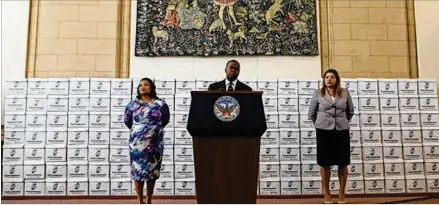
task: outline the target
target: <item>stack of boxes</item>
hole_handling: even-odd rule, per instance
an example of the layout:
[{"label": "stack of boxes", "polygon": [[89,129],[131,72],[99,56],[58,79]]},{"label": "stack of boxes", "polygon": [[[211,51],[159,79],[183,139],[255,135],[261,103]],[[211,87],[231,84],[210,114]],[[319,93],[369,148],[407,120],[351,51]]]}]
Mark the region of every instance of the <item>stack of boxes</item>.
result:
[{"label": "stack of boxes", "polygon": [[[126,105],[137,96],[138,79],[72,78],[68,79],[35,79],[7,80],[5,108],[5,142],[3,154],[3,195],[135,195],[135,190],[130,178],[128,142],[130,134],[123,121],[123,116]],[[353,100],[355,113],[351,123],[351,162],[346,190],[349,194],[378,193],[439,192],[439,134],[436,80],[420,79],[342,79],[343,86],[348,89]],[[322,82],[318,79],[287,79],[265,80],[246,79],[241,80],[255,90],[264,91],[263,100],[268,129],[261,138],[260,166],[258,195],[283,195],[322,194],[319,167],[316,162],[316,138],[314,126],[308,116],[309,105],[314,91],[320,87]],[[170,123],[165,129],[165,146],[160,178],[155,187],[155,195],[195,195],[195,177],[192,138],[186,128],[191,99],[190,90],[207,90],[209,84],[219,79],[155,79],[158,95],[166,101],[171,111]],[[337,166],[333,168],[330,186],[331,192],[338,193]]]}]

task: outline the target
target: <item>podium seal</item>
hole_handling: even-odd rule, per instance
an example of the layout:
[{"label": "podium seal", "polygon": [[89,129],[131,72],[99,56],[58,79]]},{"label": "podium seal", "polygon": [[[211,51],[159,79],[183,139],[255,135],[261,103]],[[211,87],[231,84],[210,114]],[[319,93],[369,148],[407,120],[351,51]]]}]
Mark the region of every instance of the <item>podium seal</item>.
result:
[{"label": "podium seal", "polygon": [[229,122],[235,120],[238,116],[240,112],[240,106],[237,100],[234,98],[230,96],[223,96],[219,98],[218,98],[214,104],[214,113],[216,117],[220,120],[224,122]]}]

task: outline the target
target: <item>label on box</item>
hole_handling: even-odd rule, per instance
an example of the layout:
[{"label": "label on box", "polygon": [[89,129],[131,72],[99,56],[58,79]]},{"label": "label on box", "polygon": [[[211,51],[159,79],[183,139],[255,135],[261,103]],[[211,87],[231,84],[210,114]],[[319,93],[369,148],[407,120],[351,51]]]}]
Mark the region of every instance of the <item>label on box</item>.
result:
[{"label": "label on box", "polygon": [[417,79],[398,79],[399,96],[400,95],[417,95],[418,93],[418,84]]},{"label": "label on box", "polygon": [[279,141],[279,131],[276,129],[267,129],[265,133],[262,135],[261,140],[261,145],[278,145]]},{"label": "label on box", "polygon": [[435,79],[418,79],[418,91],[419,95],[437,95],[437,80]]},{"label": "label on box", "polygon": [[438,121],[439,119],[437,112],[432,112],[425,111],[421,112],[421,118],[420,116],[421,126],[424,127],[438,127],[439,125]]},{"label": "label on box", "polygon": [[111,191],[110,195],[131,195],[131,181],[111,181]]},{"label": "label on box", "polygon": [[69,89],[69,83],[68,79],[48,79],[47,85],[48,91],[48,95],[68,95]]},{"label": "label on box", "polygon": [[66,145],[67,143],[67,132],[65,131],[48,131],[47,133],[46,144],[49,145]]},{"label": "label on box", "polygon": [[301,167],[300,162],[295,162],[297,163],[291,162],[281,162],[280,169],[280,175],[281,179],[288,178],[300,178],[301,176]]},{"label": "label on box", "polygon": [[319,88],[319,83],[317,79],[300,79],[298,82],[298,93],[301,95],[313,95],[315,91]]},{"label": "label on box", "polygon": [[6,91],[5,95],[27,95],[27,89],[28,83],[26,79],[22,79],[18,80],[6,80]]},{"label": "label on box", "polygon": [[108,164],[89,164],[89,169],[88,174],[89,172],[89,177],[90,179],[95,178],[99,178],[106,179],[110,178],[110,169]]},{"label": "label on box", "polygon": [[[175,94],[175,80],[167,80],[157,79],[156,78],[155,83],[157,87],[157,93],[161,95],[171,95]],[[137,90],[137,87],[136,88]]]},{"label": "label on box", "polygon": [[171,128],[165,128],[164,131],[164,144],[173,145],[174,143],[174,135],[175,133],[173,129]]},{"label": "label on box", "polygon": [[123,112],[122,114],[115,113],[111,113],[110,120],[110,128],[113,129],[122,129],[126,128],[126,125],[124,123],[124,116]]},{"label": "label on box", "polygon": [[90,130],[89,133],[89,142],[87,142],[91,145],[108,145],[110,140],[110,133],[107,131]]},{"label": "label on box", "polygon": [[405,167],[405,175],[408,176],[423,176],[425,175],[424,170],[424,164],[422,160],[413,160],[407,161],[407,159],[404,163]]},{"label": "label on box", "polygon": [[[90,96],[90,111],[97,112],[110,112],[110,100],[109,96]],[[129,98],[128,99],[129,101]],[[122,111],[123,113],[123,110]]]},{"label": "label on box", "polygon": [[360,116],[357,112],[357,114],[354,114],[351,119],[349,123],[349,124],[351,128],[360,127]]},{"label": "label on box", "polygon": [[174,191],[174,181],[168,180],[170,181],[163,180],[159,180],[158,179],[157,184],[154,188],[154,194],[160,196],[172,196],[175,194]]},{"label": "label on box", "polygon": [[43,148],[26,148],[25,151],[24,161],[25,163],[40,162],[44,162],[45,156],[45,149]]},{"label": "label on box", "polygon": [[385,169],[384,167],[385,173],[385,177],[404,177],[404,164],[401,160],[401,162],[395,161],[396,162],[390,161],[385,161],[385,165],[384,163]]},{"label": "label on box", "polygon": [[282,145],[299,145],[300,139],[300,133],[299,129],[280,129],[279,132],[279,144]]},{"label": "label on box", "polygon": [[279,178],[280,176],[280,165],[277,163],[260,163],[260,171],[259,175],[260,179],[273,178]]},{"label": "label on box", "polygon": [[[69,84],[69,94],[72,95],[89,95],[90,93],[90,83],[89,79],[85,79],[71,78]],[[109,87],[102,85],[102,89],[109,88]],[[96,94],[98,93],[94,93],[92,94]]]},{"label": "label on box", "polygon": [[126,147],[110,147],[110,161],[113,162],[130,162],[130,156],[129,149],[126,149]]},{"label": "label on box", "polygon": [[88,195],[88,182],[68,182],[67,185],[68,186],[67,191],[67,195]]},{"label": "label on box", "polygon": [[174,150],[173,145],[165,145],[163,153],[163,162],[172,162],[173,164],[174,160]]},{"label": "label on box", "polygon": [[65,112],[48,112],[47,115],[47,130],[54,131],[66,131],[68,122],[67,113]]},{"label": "label on box", "polygon": [[79,161],[87,161],[88,157],[88,152],[87,148],[70,148],[69,146],[67,154],[67,158],[68,162]]},{"label": "label on box", "polygon": [[182,145],[192,145],[192,137],[189,132],[185,129],[181,128],[177,128],[176,130],[175,128],[175,144]]},{"label": "label on box", "polygon": [[363,170],[363,165],[360,160],[359,162],[351,161],[353,162],[349,165],[348,166],[348,176],[351,180],[353,178],[362,179],[364,175]]},{"label": "label on box", "polygon": [[196,79],[196,90],[199,91],[207,91],[210,84],[214,83],[216,81],[212,79],[207,80],[209,79]]},{"label": "label on box", "polygon": [[387,160],[402,160],[403,158],[402,150],[402,146],[401,145],[393,146],[389,145],[385,145],[383,148],[384,155],[384,159]]},{"label": "label on box", "polygon": [[350,143],[353,144],[361,145],[362,141],[361,143],[361,133],[360,129],[356,128],[351,128],[350,131]]},{"label": "label on box", "polygon": [[192,146],[186,146],[182,145],[178,146],[177,145],[173,148],[175,149],[174,156],[175,162],[192,162],[194,161],[193,150]]},{"label": "label on box", "polygon": [[293,161],[300,161],[300,150],[299,146],[295,145],[283,145],[279,147],[280,157],[280,161],[284,162]]},{"label": "label on box", "polygon": [[378,83],[377,79],[358,79],[358,95],[378,95]]},{"label": "label on box", "polygon": [[[109,160],[109,149],[106,147],[90,147],[89,145],[88,161],[91,162],[108,162]],[[100,145],[95,145],[98,146]]]},{"label": "label on box", "polygon": [[3,183],[2,190],[2,196],[23,196],[23,183],[21,182],[9,182],[7,183]]},{"label": "label on box", "polygon": [[304,178],[315,177],[319,177],[320,175],[320,167],[316,164],[314,162],[310,163],[306,163],[302,162],[302,176],[300,177]]},{"label": "label on box", "polygon": [[321,180],[317,178],[315,180],[313,179],[302,179],[302,194],[307,195],[307,194],[314,195],[318,195],[322,193]]},{"label": "label on box", "polygon": [[[35,146],[44,147],[46,140],[46,132],[42,131],[26,131],[25,140],[25,146],[30,146],[28,145]],[[44,159],[43,160],[44,162]]]},{"label": "label on box", "polygon": [[397,95],[398,93],[398,84],[397,79],[379,79],[379,94],[382,95]]},{"label": "label on box", "polygon": [[298,93],[298,81],[296,80],[283,80],[279,79],[278,82],[278,92],[277,90],[278,95],[297,95]]},{"label": "label on box", "polygon": [[[110,177],[112,179],[131,179],[131,168],[130,164],[118,164],[112,163],[110,169],[111,174]],[[160,174],[162,178],[163,177],[163,173],[161,172]]]},{"label": "label on box", "polygon": [[381,127],[399,127],[400,125],[400,116],[398,112],[392,112],[394,113],[388,112],[385,112],[381,113]]},{"label": "label on box", "polygon": [[23,163],[24,153],[24,149],[22,148],[3,148],[3,152],[2,154],[3,160],[1,161],[5,164],[21,164]]},{"label": "label on box", "polygon": [[302,113],[308,113],[310,104],[312,97],[313,96],[305,95],[307,96],[303,95],[299,95],[298,103],[299,105],[299,112]]},{"label": "label on box", "polygon": [[302,188],[300,179],[295,180],[281,181],[281,195],[299,195],[301,194],[301,190]]},{"label": "label on box", "polygon": [[400,96],[399,103],[399,109],[402,111],[418,111],[419,109],[419,101],[418,96],[414,95],[415,96],[408,95],[410,96]]},{"label": "label on box", "polygon": [[267,112],[277,112],[278,108],[278,100],[276,96],[273,96],[263,95],[263,102],[264,110]]},{"label": "label on box", "polygon": [[373,145],[363,146],[363,160],[366,161],[370,161],[383,160],[383,152],[382,148],[380,144],[376,144],[378,145]]},{"label": "label on box", "polygon": [[[131,99],[127,96],[112,96],[111,99],[107,99],[111,101],[111,112],[116,113],[123,113],[125,110],[126,106],[130,103]],[[105,106],[107,105],[106,103]],[[93,106],[92,107],[93,109]]]},{"label": "label on box", "polygon": [[437,96],[419,96],[419,105],[420,111],[433,111],[437,112],[438,108],[438,100]]},{"label": "label on box", "polygon": [[315,146],[311,145],[304,145],[300,147],[301,151],[301,161],[316,161],[317,159],[317,148]]},{"label": "label on box", "polygon": [[259,91],[263,91],[264,95],[268,95],[273,96],[277,95],[278,88],[278,84],[277,81],[263,80],[259,80],[257,84],[258,84],[258,89]]},{"label": "label on box", "polygon": [[437,128],[422,128],[422,138],[424,143],[439,143],[439,129]]},{"label": "label on box", "polygon": [[365,162],[364,165],[364,176],[365,178],[369,178],[384,177],[384,169],[382,161],[377,161],[379,162]]},{"label": "label on box", "polygon": [[439,168],[438,170],[439,163],[433,160],[431,161],[426,161],[425,164],[426,171],[425,169],[426,175],[427,176],[434,176],[439,178]]},{"label": "label on box", "polygon": [[46,148],[45,153],[46,151],[46,157],[45,161],[48,162],[66,162],[66,148]]},{"label": "label on box", "polygon": [[195,168],[193,163],[175,163],[175,179],[195,179]]},{"label": "label on box", "polygon": [[194,80],[188,81],[181,81],[177,80],[175,84],[176,89],[175,91],[177,95],[182,94],[190,94],[190,90],[191,91],[195,90],[195,82]]},{"label": "label on box", "polygon": [[24,96],[6,96],[5,99],[5,108],[4,108],[6,112],[25,112],[26,110],[26,97]]},{"label": "label on box", "polygon": [[424,148],[424,159],[439,159],[439,145],[435,144],[437,145],[426,145],[425,143]]},{"label": "label on box", "polygon": [[89,184],[89,195],[109,195],[110,193],[110,183],[107,181],[101,181],[103,182],[95,181],[90,181]]},{"label": "label on box", "polygon": [[350,94],[351,96],[359,94],[358,93],[358,80],[356,79],[342,79],[341,81],[342,87],[346,88]]},{"label": "label on box", "polygon": [[3,165],[2,170],[2,175],[3,173],[2,179],[5,181],[10,181],[8,182],[15,181],[23,181],[23,165]]},{"label": "label on box", "polygon": [[65,181],[67,174],[66,165],[51,164],[47,164],[46,167],[46,179],[64,179]]},{"label": "label on box", "polygon": [[67,177],[68,179],[75,178],[88,178],[88,166],[87,164],[81,165],[77,164],[79,165],[68,165],[67,168]]},{"label": "label on box", "polygon": [[386,193],[405,193],[405,181],[404,177],[399,177],[401,178],[386,178],[385,184],[386,188]]},{"label": "label on box", "polygon": [[110,85],[111,87],[110,79],[104,79],[96,78],[92,78],[90,82],[90,94],[93,95],[110,95]]},{"label": "label on box", "polygon": [[367,113],[364,112],[360,114],[360,120],[361,124],[360,127],[379,127],[381,124],[380,118],[380,114],[378,113],[373,112]]},{"label": "label on box", "polygon": [[385,193],[385,184],[384,179],[365,179],[365,192],[366,194],[379,193]]},{"label": "label on box", "polygon": [[24,145],[25,141],[25,131],[23,130],[19,130],[15,131],[13,130],[11,131],[5,131],[4,136],[4,145],[7,146],[11,145],[13,146],[15,146],[13,145],[22,147]]},{"label": "label on box", "polygon": [[75,113],[69,112],[68,115],[68,128],[88,128],[89,120],[89,114],[86,112],[79,112]]},{"label": "label on box", "polygon": [[160,170],[160,179],[174,179],[174,164],[170,163],[162,163]]},{"label": "label on box", "polygon": [[277,128],[277,123],[280,128],[299,128],[299,113],[279,113],[278,124],[276,119],[272,119],[277,117],[275,113],[266,113],[266,117],[271,121],[267,121],[267,125],[270,122],[269,126],[273,128]]},{"label": "label on box", "polygon": [[423,159],[423,155],[422,146],[421,144],[404,144],[403,151],[404,156],[403,156],[405,160],[419,160]]},{"label": "label on box", "polygon": [[107,114],[109,113],[90,113],[89,122],[89,128],[92,129],[109,129],[110,125],[110,115]]},{"label": "label on box", "polygon": [[191,97],[189,96],[176,96],[175,99],[175,110],[178,111],[189,111],[190,106],[191,102]]},{"label": "label on box", "polygon": [[87,130],[75,131],[70,131],[69,129],[68,134],[68,144],[71,145],[87,145],[88,141],[88,134],[89,134]]},{"label": "label on box", "polygon": [[294,96],[278,96],[278,111],[281,112],[298,112],[299,107],[298,104],[298,97]]},{"label": "label on box", "polygon": [[439,179],[437,178],[427,178],[427,192],[439,192]]},{"label": "label on box", "polygon": [[43,131],[46,130],[46,123],[47,117],[46,113],[27,113],[26,118],[26,129],[31,130],[39,130]]},{"label": "label on box", "polygon": [[425,178],[421,177],[418,178],[420,179],[414,178],[416,179],[410,179],[408,178],[406,179],[406,183],[407,193],[425,193],[426,191],[426,182]]},{"label": "label on box", "polygon": [[120,129],[122,130],[110,130],[110,145],[128,145],[130,136],[130,132],[124,129]]},{"label": "label on box", "polygon": [[44,180],[32,180],[30,181],[26,181],[25,184],[25,195],[28,196],[41,196],[45,194],[45,184]]},{"label": "label on box", "polygon": [[188,118],[188,114],[186,113],[176,113],[174,114],[175,126],[177,128],[186,128]]},{"label": "label on box", "polygon": [[194,196],[196,195],[195,188],[195,181],[175,181],[175,195],[181,195]]},{"label": "label on box", "polygon": [[395,112],[399,111],[399,100],[398,96],[380,96],[380,110],[386,112]]},{"label": "label on box", "polygon": [[397,144],[401,143],[401,132],[400,128],[384,128],[382,129],[382,133],[383,143],[386,144]]},{"label": "label on box", "polygon": [[346,193],[351,194],[363,194],[364,192],[364,184],[363,180],[348,180],[347,183]]},{"label": "label on box", "polygon": [[79,95],[75,96],[69,96],[69,111],[89,111],[90,105],[90,100],[88,95],[83,95],[85,96]]},{"label": "label on box", "polygon": [[402,128],[402,142],[405,143],[421,143],[421,132],[420,128],[413,128],[407,127],[409,128]]},{"label": "label on box", "polygon": [[47,95],[48,93],[48,84],[47,79],[29,78],[28,81],[28,89],[27,94],[30,95]]},{"label": "label on box", "polygon": [[66,182],[46,182],[46,194],[49,195],[66,195]]},{"label": "label on box", "polygon": [[379,111],[380,106],[379,105],[379,100],[378,96],[360,96],[359,99],[359,110],[362,111]]},{"label": "label on box", "polygon": [[[288,116],[284,116],[287,118],[285,119],[281,118],[280,120],[279,117],[278,113],[271,112],[273,113],[265,113],[266,121],[267,126],[269,129],[274,128],[274,129],[279,127],[279,121],[283,121],[281,120],[287,121]],[[293,119],[290,115],[290,120],[292,121]]]},{"label": "label on box", "polygon": [[277,146],[272,146],[268,147],[268,146],[266,147],[261,147],[260,152],[260,162],[272,162],[279,161],[279,148],[275,147]]},{"label": "label on box", "polygon": [[381,133],[382,135],[380,128],[364,128],[361,130],[362,136],[362,144],[379,144],[382,142],[382,138]]},{"label": "label on box", "polygon": [[47,101],[47,111],[50,112],[64,112],[68,111],[69,106],[68,108],[69,101],[68,96],[50,96],[49,94]]},{"label": "label on box", "polygon": [[420,127],[420,117],[419,113],[415,112],[401,112],[401,127]]},{"label": "label on box", "polygon": [[363,158],[363,152],[361,146],[362,145],[351,145],[350,150],[350,156],[351,160],[362,160]]},{"label": "label on box", "polygon": [[130,95],[131,93],[132,85],[132,81],[129,79],[111,79],[111,95]]},{"label": "label on box", "polygon": [[313,145],[317,143],[316,140],[316,133],[315,129],[308,128],[304,128],[300,130],[302,131],[301,132],[300,134],[301,138],[301,142],[300,140],[301,145]]},{"label": "label on box", "polygon": [[279,195],[280,193],[280,182],[278,181],[260,181],[260,187],[259,185],[260,191],[260,195]]}]

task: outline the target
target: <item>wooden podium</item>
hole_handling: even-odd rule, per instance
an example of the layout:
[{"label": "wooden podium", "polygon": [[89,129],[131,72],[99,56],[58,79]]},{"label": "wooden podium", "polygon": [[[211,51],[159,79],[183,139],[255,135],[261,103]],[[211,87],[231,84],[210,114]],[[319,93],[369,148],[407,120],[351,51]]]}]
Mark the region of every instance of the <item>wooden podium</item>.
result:
[{"label": "wooden podium", "polygon": [[195,166],[196,186],[196,197],[198,203],[209,204],[214,203],[218,204],[241,203],[253,204],[256,203],[259,168],[260,144],[261,137],[267,128],[262,99],[262,92],[244,92],[194,91],[190,93],[192,95],[191,104],[187,127],[188,131],[193,138],[193,145]]}]

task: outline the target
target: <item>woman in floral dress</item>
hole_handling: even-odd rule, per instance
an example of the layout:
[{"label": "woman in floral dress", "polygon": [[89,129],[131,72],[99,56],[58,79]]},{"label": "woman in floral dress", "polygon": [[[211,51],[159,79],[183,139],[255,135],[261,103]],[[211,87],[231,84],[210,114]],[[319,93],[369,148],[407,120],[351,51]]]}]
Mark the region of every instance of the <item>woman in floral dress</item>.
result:
[{"label": "woman in floral dress", "polygon": [[169,107],[163,100],[158,98],[156,92],[156,87],[152,80],[148,78],[143,78],[140,82],[137,91],[137,97],[128,104],[125,110],[124,121],[126,125],[131,131],[129,142],[131,170],[131,177],[134,182],[139,204],[144,204],[143,193],[145,180],[147,187],[147,203],[150,204],[152,195],[154,190],[155,182],[160,176],[160,170],[162,162],[164,145],[163,136],[163,129],[168,124],[170,117]]}]

